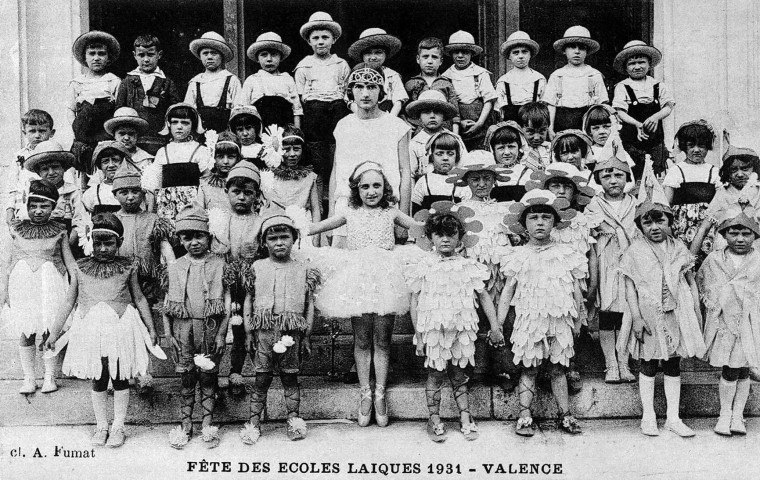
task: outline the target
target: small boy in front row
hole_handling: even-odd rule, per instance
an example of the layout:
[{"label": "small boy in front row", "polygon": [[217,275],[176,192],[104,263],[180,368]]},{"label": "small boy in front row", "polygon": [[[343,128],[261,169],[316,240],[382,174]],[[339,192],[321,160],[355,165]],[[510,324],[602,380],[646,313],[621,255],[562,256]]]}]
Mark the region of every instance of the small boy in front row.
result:
[{"label": "small boy in front row", "polygon": [[297,376],[301,359],[301,348],[307,358],[311,353],[310,337],[314,316],[314,292],[320,282],[319,271],[310,267],[308,262],[291,258],[293,244],[298,238],[298,232],[292,219],[282,214],[274,214],[264,220],[258,233],[260,243],[266,246],[268,257],[252,263],[248,274],[251,278],[245,302],[246,346],[254,361],[255,380],[250,402],[250,420],[239,433],[244,444],[255,444],[261,434],[261,422],[275,366],[279,368],[287,417],[287,437],[293,441],[305,438],[307,431],[306,423],[300,416],[300,389]]}]

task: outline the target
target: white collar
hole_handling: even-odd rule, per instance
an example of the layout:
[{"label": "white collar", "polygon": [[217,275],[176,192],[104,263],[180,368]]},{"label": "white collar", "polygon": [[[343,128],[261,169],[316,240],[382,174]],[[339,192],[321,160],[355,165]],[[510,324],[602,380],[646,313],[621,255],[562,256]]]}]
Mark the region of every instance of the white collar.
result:
[{"label": "white collar", "polygon": [[136,75],[144,77],[166,78],[160,67],[157,66],[153,72],[147,73],[142,72],[138,67],[128,73],[128,75]]}]

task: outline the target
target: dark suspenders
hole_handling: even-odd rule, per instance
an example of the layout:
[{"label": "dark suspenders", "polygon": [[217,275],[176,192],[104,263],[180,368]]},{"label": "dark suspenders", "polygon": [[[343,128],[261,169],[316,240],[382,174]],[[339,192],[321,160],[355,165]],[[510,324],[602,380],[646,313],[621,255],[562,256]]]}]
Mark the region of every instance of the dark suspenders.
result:
[{"label": "dark suspenders", "polygon": [[[229,84],[232,77],[227,75],[219,101],[216,107],[219,108],[226,108],[228,91]],[[196,82],[196,103],[199,108],[206,106],[203,101],[201,93],[200,82]]]}]

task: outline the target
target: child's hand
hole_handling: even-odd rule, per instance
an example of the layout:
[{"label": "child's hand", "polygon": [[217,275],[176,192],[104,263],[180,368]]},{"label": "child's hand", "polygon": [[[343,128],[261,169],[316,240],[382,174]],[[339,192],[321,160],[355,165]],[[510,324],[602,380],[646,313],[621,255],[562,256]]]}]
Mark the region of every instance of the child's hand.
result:
[{"label": "child's hand", "polygon": [[638,319],[634,319],[632,327],[635,338],[640,342],[644,341],[643,335],[646,333],[650,335],[653,334],[649,328],[641,318]]},{"label": "child's hand", "polygon": [[224,335],[217,335],[216,339],[215,340],[215,355],[219,356],[223,355],[224,352],[226,347],[226,340]]},{"label": "child's hand", "polygon": [[57,337],[53,337],[52,334],[46,341],[44,344],[44,349],[47,350],[54,351],[55,349],[55,343],[57,339]]},{"label": "child's hand", "polygon": [[488,340],[495,348],[500,348],[505,346],[505,340],[501,329],[491,329],[488,334]]},{"label": "child's hand", "polygon": [[484,126],[482,124],[478,122],[475,122],[465,130],[464,135],[473,135]]},{"label": "child's hand", "polygon": [[302,358],[304,360],[311,358],[312,350],[310,336],[304,335],[301,340]]},{"label": "child's hand", "polygon": [[643,129],[648,133],[654,133],[656,130],[659,122],[652,117],[648,117],[643,123]]},{"label": "child's hand", "polygon": [[395,238],[401,241],[405,242],[408,238],[408,231],[406,228],[396,225],[394,228]]},{"label": "child's hand", "polygon": [[460,123],[460,128],[462,131],[462,135],[466,135],[471,133],[471,131],[475,125],[477,123],[473,120],[469,119],[463,119]]},{"label": "child's hand", "polygon": [[255,343],[254,336],[251,334],[247,334],[246,337],[245,341],[245,345],[246,351],[250,354],[254,354],[256,350],[255,347]]},{"label": "child's hand", "polygon": [[637,137],[639,141],[643,141],[648,140],[649,136],[644,129],[642,124],[642,126],[641,127],[637,127]]}]

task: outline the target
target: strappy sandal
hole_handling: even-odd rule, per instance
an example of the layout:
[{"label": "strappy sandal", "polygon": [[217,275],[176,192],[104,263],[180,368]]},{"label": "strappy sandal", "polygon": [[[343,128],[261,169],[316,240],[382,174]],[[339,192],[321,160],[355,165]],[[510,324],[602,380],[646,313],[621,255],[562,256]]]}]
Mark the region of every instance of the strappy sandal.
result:
[{"label": "strappy sandal", "polygon": [[[201,432],[202,440],[205,442],[208,449],[216,448],[220,444],[219,428],[211,425],[216,398],[215,397],[216,393],[213,389],[210,391],[204,388],[201,388],[201,406],[203,410],[202,419],[202,425],[205,424],[202,428]],[[205,423],[208,418],[208,424]]]},{"label": "strappy sandal", "polygon": [[259,439],[261,435],[261,430],[259,424],[255,425],[249,423],[244,424],[239,433],[242,442],[247,445],[254,445]]},{"label": "strappy sandal", "polygon": [[479,438],[479,435],[477,427],[468,411],[467,413],[470,420],[468,423],[462,423],[460,420],[460,430],[463,434],[465,439],[469,441],[473,441]]},{"label": "strappy sandal", "polygon": [[535,425],[533,421],[532,417],[519,417],[516,423],[515,433],[520,436],[526,437],[530,437],[534,436],[535,431]]},{"label": "strappy sandal", "polygon": [[426,429],[428,437],[435,443],[444,443],[447,439],[446,430],[445,426],[443,422],[434,422],[431,417],[427,423],[427,427]]},{"label": "strappy sandal", "polygon": [[574,416],[569,413],[565,413],[558,418],[557,423],[558,428],[570,434],[576,435],[582,433],[581,428],[577,420]]},{"label": "strappy sandal", "polygon": [[[365,427],[369,425],[371,419],[372,407],[372,392],[371,387],[368,386],[360,388],[360,396],[358,412],[357,420],[358,426]],[[369,401],[369,407],[368,412],[364,415],[362,407],[365,401]]]},{"label": "strappy sandal", "polygon": [[204,426],[201,431],[201,438],[206,444],[207,449],[212,449],[218,447],[220,442],[219,427],[210,425]]},{"label": "strappy sandal", "polygon": [[179,450],[183,449],[189,442],[192,435],[192,429],[187,431],[180,425],[170,430],[169,435],[169,441],[171,447]]}]

